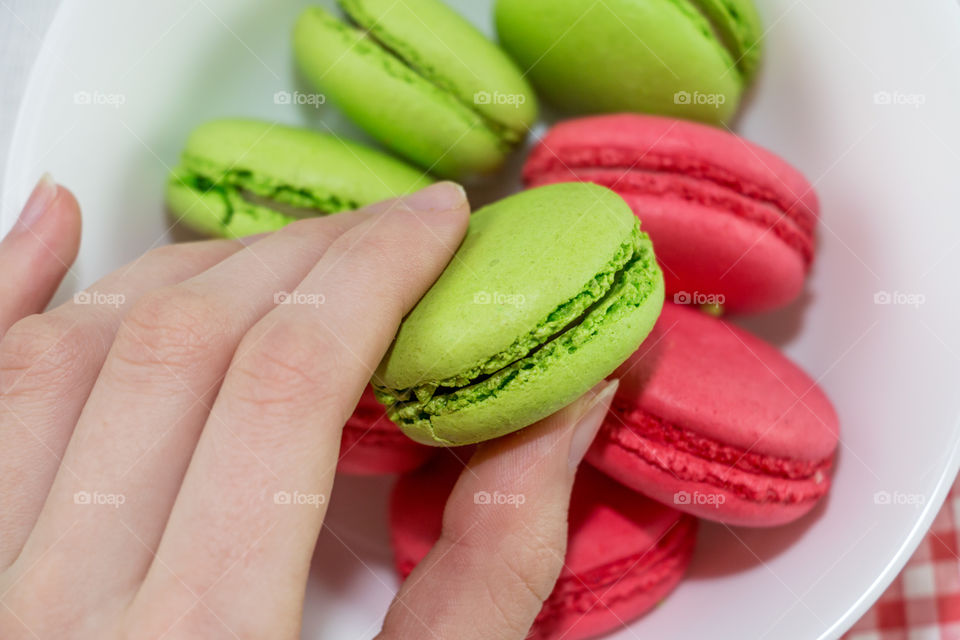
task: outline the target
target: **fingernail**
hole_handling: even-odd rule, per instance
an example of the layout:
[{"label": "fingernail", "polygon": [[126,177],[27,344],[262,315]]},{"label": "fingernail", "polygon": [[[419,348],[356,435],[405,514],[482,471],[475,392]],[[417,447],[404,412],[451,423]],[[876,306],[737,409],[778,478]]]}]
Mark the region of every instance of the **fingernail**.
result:
[{"label": "fingernail", "polygon": [[595,394],[591,401],[587,404],[582,415],[574,427],[574,433],[571,441],[568,460],[571,471],[576,469],[579,465],[593,441],[608,411],[613,397],[619,385],[619,380],[606,381],[602,387],[593,389]]},{"label": "fingernail", "polygon": [[453,182],[446,181],[437,183],[400,199],[401,203],[408,208],[419,211],[432,212],[448,211],[461,206],[467,201],[467,195],[462,186]]},{"label": "fingernail", "polygon": [[57,185],[49,173],[44,173],[36,185],[26,203],[17,221],[25,227],[30,229],[42,216],[54,199],[57,192]]}]

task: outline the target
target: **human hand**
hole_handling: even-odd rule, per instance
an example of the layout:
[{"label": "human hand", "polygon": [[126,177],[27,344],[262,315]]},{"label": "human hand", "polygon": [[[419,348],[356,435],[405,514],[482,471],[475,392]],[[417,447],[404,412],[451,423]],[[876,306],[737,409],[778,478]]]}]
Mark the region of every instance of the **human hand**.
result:
[{"label": "human hand", "polygon": [[[41,314],[77,253],[81,215],[71,193],[44,179],[0,249],[0,321],[0,636],[4,638],[298,637],[310,560],[333,484],[341,428],[404,316],[444,268],[465,232],[469,206],[461,189],[448,183],[354,212],[298,222],[263,238],[209,241],[159,248],[99,281],[73,301]],[[561,569],[566,533],[565,516],[574,471],[600,423],[614,389],[604,386],[546,421],[479,448],[448,502],[443,539],[401,589],[385,620],[383,637],[523,637]],[[532,509],[477,512],[471,496],[480,489],[525,493]],[[316,497],[305,504],[287,504],[274,496],[285,493]],[[290,304],[276,305],[278,292],[297,292]]]}]

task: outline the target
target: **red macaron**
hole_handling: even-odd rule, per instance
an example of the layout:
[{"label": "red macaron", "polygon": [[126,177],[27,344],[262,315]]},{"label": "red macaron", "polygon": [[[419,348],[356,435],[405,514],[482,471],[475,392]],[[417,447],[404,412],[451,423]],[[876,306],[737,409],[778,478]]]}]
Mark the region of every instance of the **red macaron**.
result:
[{"label": "red macaron", "polygon": [[557,182],[588,181],[607,186],[623,197],[642,221],[644,230],[651,236],[664,273],[668,296],[675,296],[680,303],[717,304],[732,312],[752,312],[774,309],[793,301],[801,292],[814,255],[814,235],[819,213],[818,197],[803,175],[775,154],[726,131],[691,122],[636,114],[616,114],[569,120],[555,125],[533,150],[524,167],[524,180],[528,188]]},{"label": "red macaron", "polygon": [[436,449],[416,442],[405,436],[396,425],[389,420],[382,405],[375,398],[372,388],[369,384],[365,389],[356,408],[343,427],[337,471],[345,473],[360,475],[374,475],[406,472],[421,466],[436,453]]},{"label": "red macaron", "polygon": [[[618,628],[642,615],[661,601],[680,581],[693,553],[697,526],[696,519],[639,495],[585,465],[577,473],[569,515],[568,545],[563,569],[553,591],[545,602],[527,638],[535,640],[576,640],[593,637]],[[404,580],[440,537],[444,506],[463,465],[451,456],[443,455],[418,471],[402,476],[395,487],[390,506],[391,539],[397,569]],[[475,508],[516,508],[511,505],[485,505],[481,502]]]},{"label": "red macaron", "polygon": [[621,380],[610,410],[586,458],[588,462],[630,488],[676,508],[704,518],[736,525],[767,526],[783,524],[804,515],[827,493],[838,439],[838,418],[828,398],[814,381],[770,344],[733,325],[692,308],[668,303],[650,335],[638,351],[613,374]]}]

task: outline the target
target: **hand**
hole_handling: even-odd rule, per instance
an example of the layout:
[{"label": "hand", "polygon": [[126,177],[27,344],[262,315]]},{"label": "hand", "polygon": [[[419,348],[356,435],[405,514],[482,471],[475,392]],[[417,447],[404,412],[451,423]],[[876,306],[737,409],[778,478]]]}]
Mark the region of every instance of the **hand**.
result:
[{"label": "hand", "polygon": [[[469,207],[461,188],[444,182],[412,195],[335,216],[298,222],[263,238],[198,242],[159,248],[102,279],[72,301],[41,314],[77,254],[81,216],[73,195],[47,178],[40,182],[0,249],[0,395],[0,638],[297,638],[310,560],[332,488],[341,428],[404,316],[445,267],[465,232]],[[553,417],[509,437],[480,447],[447,503],[444,537],[402,588],[385,619],[383,637],[523,637],[560,571],[565,543],[565,516],[574,470],[601,421],[613,389],[608,385],[597,398],[584,398]],[[525,493],[530,509],[474,511],[472,494],[479,489]],[[282,492],[317,498],[298,505],[274,498]],[[297,292],[290,304],[276,305],[278,292]]]}]

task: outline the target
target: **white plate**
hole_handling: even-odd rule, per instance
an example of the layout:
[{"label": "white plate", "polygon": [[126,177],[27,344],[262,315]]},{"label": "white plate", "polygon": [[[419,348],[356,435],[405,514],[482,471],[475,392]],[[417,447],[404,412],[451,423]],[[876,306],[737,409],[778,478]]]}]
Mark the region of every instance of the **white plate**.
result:
[{"label": "white plate", "polygon": [[[801,523],[771,531],[706,526],[688,579],[665,604],[615,638],[835,638],[867,609],[906,561],[935,514],[957,470],[958,403],[960,380],[958,215],[960,150],[960,8],[950,0],[767,0],[759,3],[769,31],[766,64],[738,127],[744,135],[783,154],[815,181],[824,205],[820,252],[806,298],[789,310],[744,322],[785,349],[827,388],[842,417],[842,446],[830,500]],[[75,190],[85,210],[84,244],[75,273],[84,284],[157,244],[170,241],[161,198],[164,181],[190,128],[208,118],[245,115],[318,126],[322,119],[344,134],[360,137],[332,108],[274,104],[274,92],[304,87],[293,71],[288,35],[303,1],[173,0],[146,3],[123,0],[75,0],[62,6],[49,32],[22,103],[4,185],[3,226],[5,230],[43,169]],[[339,480],[308,594],[304,638],[362,638],[374,635],[394,589],[385,532],[386,480]],[[465,0],[457,4],[489,33],[491,3]]]}]

